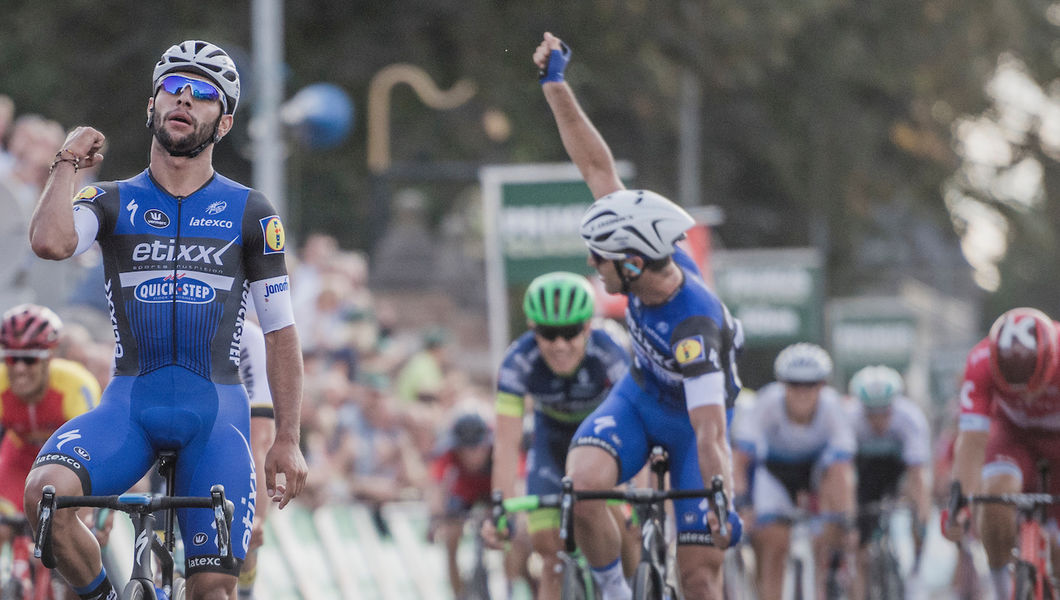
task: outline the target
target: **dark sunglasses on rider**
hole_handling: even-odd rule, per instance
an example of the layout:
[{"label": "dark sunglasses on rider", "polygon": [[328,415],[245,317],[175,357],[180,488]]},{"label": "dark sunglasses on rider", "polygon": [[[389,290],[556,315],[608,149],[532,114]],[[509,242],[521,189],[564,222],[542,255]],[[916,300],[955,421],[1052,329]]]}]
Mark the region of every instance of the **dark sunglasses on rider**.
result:
[{"label": "dark sunglasses on rider", "polygon": [[190,87],[193,98],[200,100],[206,100],[210,101],[221,100],[221,94],[217,87],[208,82],[190,78],[179,74],[172,74],[163,78],[160,83],[159,87],[168,93],[174,95],[180,95],[186,87]]},{"label": "dark sunglasses on rider", "polygon": [[539,325],[534,328],[536,334],[549,341],[554,341],[557,337],[561,337],[569,341],[581,334],[584,328],[583,324],[576,324],[565,326],[549,326]]},{"label": "dark sunglasses on rider", "polygon": [[48,356],[48,350],[8,350],[3,353],[4,362],[10,367],[13,367],[16,363],[21,362],[28,366],[33,366]]}]

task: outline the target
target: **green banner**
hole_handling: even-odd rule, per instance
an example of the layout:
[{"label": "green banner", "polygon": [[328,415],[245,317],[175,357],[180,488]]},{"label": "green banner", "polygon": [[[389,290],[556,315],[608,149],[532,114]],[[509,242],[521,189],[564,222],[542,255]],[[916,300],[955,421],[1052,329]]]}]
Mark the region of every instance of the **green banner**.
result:
[{"label": "green banner", "polygon": [[535,277],[545,272],[563,270],[586,274],[591,271],[586,262],[586,250],[578,232],[579,223],[586,209],[594,200],[585,182],[579,181],[561,182],[552,181],[534,182],[506,183],[501,186],[502,203],[497,217],[507,285],[526,285]]},{"label": "green banner", "polygon": [[872,297],[836,299],[829,303],[830,348],[836,367],[836,382],[845,382],[856,370],[868,365],[884,364],[903,372],[909,368],[917,341],[918,325],[916,315],[903,305],[900,298],[882,298]]},{"label": "green banner", "polygon": [[819,343],[823,340],[822,313],[823,281],[822,262],[818,251],[810,248],[731,250],[715,252],[712,257],[716,290],[733,314],[742,322],[748,347],[762,346],[777,347],[804,341]]}]

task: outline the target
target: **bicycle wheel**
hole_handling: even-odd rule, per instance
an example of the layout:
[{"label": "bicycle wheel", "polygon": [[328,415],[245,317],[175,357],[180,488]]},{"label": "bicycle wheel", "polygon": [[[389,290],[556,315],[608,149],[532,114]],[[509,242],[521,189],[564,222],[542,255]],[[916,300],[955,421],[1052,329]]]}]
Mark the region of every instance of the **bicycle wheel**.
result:
[{"label": "bicycle wheel", "polygon": [[561,593],[562,600],[591,600],[586,589],[585,572],[580,569],[576,563],[565,565],[563,571]]},{"label": "bicycle wheel", "polygon": [[153,587],[140,580],[132,580],[126,584],[121,595],[121,600],[154,600],[156,598]]},{"label": "bicycle wheel", "polygon": [[185,584],[185,580],[180,577],[175,577],[173,583],[171,593],[171,600],[185,600],[186,595]]},{"label": "bicycle wheel", "polygon": [[636,568],[633,580],[633,600],[663,600],[663,587],[660,575],[652,566],[649,562],[641,562]]},{"label": "bicycle wheel", "polygon": [[490,600],[490,595],[488,583],[488,574],[484,565],[480,562],[475,568],[466,584],[463,596],[463,600]]},{"label": "bicycle wheel", "polygon": [[14,600],[21,600],[25,597],[22,582],[12,577],[7,580],[0,589],[0,598],[6,599],[10,598]]},{"label": "bicycle wheel", "polygon": [[1024,561],[1018,561],[1015,566],[1014,579],[1014,600],[1035,600],[1036,577],[1037,575],[1034,565]]}]

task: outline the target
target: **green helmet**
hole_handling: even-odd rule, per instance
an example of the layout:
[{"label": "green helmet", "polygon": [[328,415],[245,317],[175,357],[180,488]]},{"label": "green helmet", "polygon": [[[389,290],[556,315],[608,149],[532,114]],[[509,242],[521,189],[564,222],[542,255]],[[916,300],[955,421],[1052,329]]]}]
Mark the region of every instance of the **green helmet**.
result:
[{"label": "green helmet", "polygon": [[594,313],[594,294],[592,286],[586,278],[578,274],[567,272],[552,272],[537,277],[530,284],[524,296],[523,308],[528,320],[536,325],[553,326],[562,326],[582,323],[591,319]]},{"label": "green helmet", "polygon": [[895,397],[902,394],[904,389],[903,378],[899,372],[888,366],[881,365],[864,367],[853,375],[849,385],[850,393],[861,401],[866,409],[884,409],[890,407]]}]

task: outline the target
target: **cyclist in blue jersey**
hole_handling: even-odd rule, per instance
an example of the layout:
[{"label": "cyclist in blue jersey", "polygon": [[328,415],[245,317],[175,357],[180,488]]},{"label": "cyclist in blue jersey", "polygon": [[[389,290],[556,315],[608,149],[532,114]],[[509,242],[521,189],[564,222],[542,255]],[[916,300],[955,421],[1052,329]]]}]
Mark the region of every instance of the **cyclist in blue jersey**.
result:
[{"label": "cyclist in blue jersey", "polygon": [[[591,326],[594,309],[594,293],[590,283],[584,276],[567,272],[551,272],[535,278],[525,291],[523,307],[530,329],[511,344],[500,367],[498,379],[496,436],[491,486],[509,498],[517,495],[518,463],[523,432],[522,425],[527,400],[533,404],[533,441],[527,457],[525,493],[539,495],[560,492],[570,441],[581,421],[601,403],[609,390],[628,370],[628,352],[605,331]],[[539,509],[528,514],[526,527],[534,549],[543,559],[537,599],[559,599],[561,588],[559,518],[558,509]]]},{"label": "cyclist in blue jersey", "polygon": [[[555,118],[564,147],[580,171],[596,201],[584,215],[579,230],[589,250],[589,264],[596,269],[608,292],[628,295],[626,318],[635,350],[631,371],[614,386],[605,401],[585,419],[575,434],[566,467],[576,489],[608,489],[630,478],[644,465],[652,445],[662,445],[670,456],[672,488],[699,489],[715,475],[723,475],[727,489],[731,489],[730,449],[727,438],[727,421],[740,386],[735,359],[742,341],[739,325],[712,291],[708,289],[690,256],[674,245],[695,222],[683,209],[654,192],[624,189],[608,146],[579,106],[563,75],[571,51],[557,38],[546,32],[532,59],[540,70],[543,92]],[[741,524],[735,510],[728,513],[732,527],[722,536],[713,510],[701,499],[675,500],[678,569],[685,598],[721,598],[723,550],[740,537]],[[619,563],[619,529],[610,513],[601,509],[599,501],[575,503],[575,536],[607,600],[631,597]]]},{"label": "cyclist in blue jersey", "polygon": [[[239,380],[240,340],[248,301],[253,301],[266,341],[266,369],[274,401],[276,436],[264,462],[266,494],[282,508],[303,489],[307,467],[298,445],[303,361],[293,320],[285,259],[285,236],[281,219],[263,195],[213,171],[212,149],[231,129],[240,91],[235,64],[221,48],[203,41],[185,41],[166,50],[154,68],[152,94],[146,103],[147,125],[153,135],[148,169],[130,179],[88,185],[74,195],[77,170],[99,164],[104,135],[89,126],[72,130],[57,156],[30,225],[30,245],[39,257],[60,260],[82,253],[98,240],[104,260],[104,286],[115,336],[115,371],[98,407],[61,427],[45,444],[26,483],[25,512],[34,519],[43,485],[53,485],[59,495],[104,495],[125,492],[149,469],[159,450],[177,450],[175,494],[206,496],[213,484],[222,483],[235,508],[232,535],[235,565],[222,566],[209,510],[177,511],[186,553],[187,596],[193,599],[224,600],[234,593],[237,574],[250,542],[257,493],[250,441],[250,413],[246,390]],[[101,565],[98,542],[71,514],[55,514],[55,551],[59,570],[84,599],[117,598]]]}]

